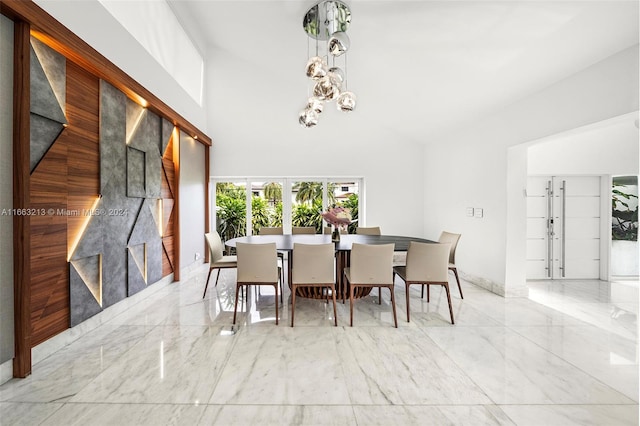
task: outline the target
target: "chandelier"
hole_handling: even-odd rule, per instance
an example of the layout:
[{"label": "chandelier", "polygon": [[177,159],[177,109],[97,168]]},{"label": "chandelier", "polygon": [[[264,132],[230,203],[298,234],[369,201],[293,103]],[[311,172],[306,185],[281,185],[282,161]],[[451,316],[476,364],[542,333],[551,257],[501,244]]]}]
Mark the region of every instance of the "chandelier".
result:
[{"label": "chandelier", "polygon": [[[315,126],[318,121],[318,116],[322,113],[325,103],[335,100],[337,109],[344,112],[349,112],[354,110],[356,103],[356,96],[351,92],[347,90],[347,80],[346,53],[350,45],[350,40],[346,33],[351,20],[351,13],[346,4],[340,1],[321,1],[308,10],[303,19],[303,27],[309,38],[315,40],[315,55],[308,60],[306,67],[306,74],[313,82],[312,94],[303,110],[299,113],[299,122],[303,127],[308,128]],[[341,61],[343,66],[338,66]]]}]

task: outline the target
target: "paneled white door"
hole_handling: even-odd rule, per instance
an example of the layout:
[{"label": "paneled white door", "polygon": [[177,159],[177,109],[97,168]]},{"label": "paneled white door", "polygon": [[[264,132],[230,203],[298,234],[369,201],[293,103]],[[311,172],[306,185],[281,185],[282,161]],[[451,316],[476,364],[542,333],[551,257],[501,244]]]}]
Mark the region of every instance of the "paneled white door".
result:
[{"label": "paneled white door", "polygon": [[598,279],[600,266],[600,176],[545,176],[528,178],[527,197],[527,279]]}]

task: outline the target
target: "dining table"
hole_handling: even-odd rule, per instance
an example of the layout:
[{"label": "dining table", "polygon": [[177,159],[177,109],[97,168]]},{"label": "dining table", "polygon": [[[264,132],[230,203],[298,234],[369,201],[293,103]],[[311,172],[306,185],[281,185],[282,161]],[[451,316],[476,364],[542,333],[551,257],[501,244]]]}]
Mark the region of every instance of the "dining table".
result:
[{"label": "dining table", "polygon": [[[225,245],[229,248],[235,248],[237,243],[261,244],[276,243],[276,250],[288,252],[287,273],[287,280],[290,284],[293,265],[292,253],[295,243],[306,244],[334,244],[336,255],[336,276],[335,281],[337,294],[342,296],[343,300],[348,293],[343,277],[343,270],[350,265],[350,252],[353,244],[394,244],[394,251],[401,252],[406,252],[411,241],[426,243],[438,243],[424,238],[406,236],[382,235],[341,234],[339,241],[333,241],[330,234],[280,234],[278,235],[256,235],[237,237],[226,241]],[[302,297],[323,299],[327,296],[318,287],[298,287],[296,295]],[[353,297],[359,298],[370,294],[371,288],[358,288],[358,292]]]}]

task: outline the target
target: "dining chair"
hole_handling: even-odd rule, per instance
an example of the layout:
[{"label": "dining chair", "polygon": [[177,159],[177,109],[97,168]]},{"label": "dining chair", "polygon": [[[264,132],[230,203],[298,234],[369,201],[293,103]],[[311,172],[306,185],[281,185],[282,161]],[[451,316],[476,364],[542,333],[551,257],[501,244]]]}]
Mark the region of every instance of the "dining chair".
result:
[{"label": "dining chair", "polygon": [[283,233],[283,227],[261,227],[259,231],[259,235],[282,235]]},{"label": "dining chair", "polygon": [[215,269],[217,269],[217,273],[214,287],[217,286],[220,270],[224,268],[237,268],[237,256],[227,256],[223,254],[223,245],[219,234],[215,231],[204,235],[209,249],[209,255],[210,267],[203,295],[203,299],[205,297],[211,273]]},{"label": "dining chair", "polygon": [[429,285],[440,285],[444,287],[446,292],[450,316],[452,325],[454,322],[454,318],[452,308],[448,278],[448,269],[450,248],[450,244],[423,243],[411,241],[408,249],[406,266],[395,266],[393,270],[405,283],[407,322],[410,322],[410,285],[418,285],[427,286],[427,303],[430,298]]},{"label": "dining chair", "polygon": [[[259,231],[259,235],[283,235],[283,227],[261,227]],[[284,254],[282,251],[278,251],[277,254],[278,259],[281,261],[280,278],[284,282],[283,272],[284,268]]]},{"label": "dining chair", "polygon": [[308,287],[312,287],[327,288],[326,296],[328,302],[330,294],[333,300],[334,320],[335,326],[337,326],[336,291],[335,287],[334,264],[334,255],[335,247],[332,243],[326,244],[306,244],[294,243],[293,252],[293,267],[291,285],[292,302],[291,313],[291,326],[294,327],[294,320],[296,297],[296,289],[301,286]]},{"label": "dining chair", "polygon": [[357,227],[356,230],[356,234],[365,235],[381,235],[381,231],[380,227]]},{"label": "dining chair", "polygon": [[[349,287],[350,315],[350,325],[353,326],[353,313],[354,289],[358,287],[379,288],[379,295],[383,286],[390,290],[394,322],[395,327],[397,328],[396,306],[394,294],[393,255],[395,244],[385,244],[373,245],[353,243],[351,251],[351,261],[350,266],[344,269],[344,277]],[[381,304],[381,299],[379,296],[379,304]]]},{"label": "dining chair", "polygon": [[455,261],[455,255],[458,242],[462,234],[457,234],[443,231],[440,236],[438,241],[439,243],[450,244],[450,250],[448,268],[450,270],[454,273],[461,298],[464,299],[463,295]]},{"label": "dining chair", "polygon": [[276,243],[270,243],[264,244],[236,243],[237,263],[237,279],[233,322],[235,326],[236,320],[239,291],[245,286],[255,285],[259,286],[264,285],[269,285],[274,287],[275,291],[275,322],[278,326],[278,288],[281,284],[278,271]]},{"label": "dining chair", "polygon": [[317,232],[316,231],[315,227],[311,226],[304,226],[300,227],[294,226],[292,228],[292,234],[296,235],[297,234],[314,234]]}]

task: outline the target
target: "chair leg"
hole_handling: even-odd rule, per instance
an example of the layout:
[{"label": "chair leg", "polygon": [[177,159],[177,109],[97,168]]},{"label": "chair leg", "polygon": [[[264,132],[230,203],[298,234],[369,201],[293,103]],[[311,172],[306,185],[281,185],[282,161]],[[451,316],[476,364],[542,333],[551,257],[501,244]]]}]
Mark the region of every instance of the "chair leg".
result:
[{"label": "chair leg", "polygon": [[407,322],[410,322],[410,284],[406,282],[405,281],[406,295],[406,302],[407,318]]},{"label": "chair leg", "polygon": [[243,287],[239,285],[236,286],[235,302],[234,307],[234,313],[233,322],[234,326],[236,323],[237,309],[238,299],[239,293],[238,295],[239,286],[241,290]]},{"label": "chair leg", "polygon": [[420,287],[422,287],[421,292],[421,298],[424,298],[424,290],[425,286],[424,284]]},{"label": "chair leg", "polygon": [[335,288],[335,284],[331,289],[333,302],[334,317],[334,321],[336,328],[337,326],[337,312],[336,303]]},{"label": "chair leg", "polygon": [[[280,288],[280,303],[283,304],[283,295],[284,291],[283,284],[283,279],[281,274],[280,284],[279,282]],[[276,297],[276,301],[277,303],[277,299]]]},{"label": "chair leg", "polygon": [[345,275],[343,271],[342,287],[341,291],[342,295],[342,301],[343,305],[345,304],[345,300],[346,290],[347,285],[346,274]]},{"label": "chair leg", "polygon": [[378,287],[379,291],[379,296],[378,294],[379,300],[379,305],[381,305],[381,287]]},{"label": "chair leg", "polygon": [[430,287],[427,283],[427,301],[429,304],[430,300]]},{"label": "chair leg", "polygon": [[353,301],[354,287],[351,283],[349,292],[350,292],[349,296],[350,304],[350,325],[352,328],[353,324]]},{"label": "chair leg", "polygon": [[[204,292],[203,295],[203,300],[205,297],[208,285],[210,278],[211,273],[213,269],[214,268],[210,268],[207,279],[205,286]],[[217,280],[216,281],[217,283]]]},{"label": "chair leg", "polygon": [[462,299],[464,298],[463,295],[461,288],[461,286],[459,278],[457,271],[457,268],[450,268],[454,273],[459,291]]},{"label": "chair leg", "polygon": [[216,278],[215,282],[214,287],[217,287],[217,285],[221,269],[219,267],[217,270]]},{"label": "chair leg", "polygon": [[392,309],[393,311],[394,325],[396,329],[398,326],[397,322],[396,307],[395,301],[394,290],[393,286],[389,286],[388,288],[389,288],[391,295]]},{"label": "chair leg", "polygon": [[292,301],[291,312],[291,327],[294,327],[294,323],[295,305],[295,301],[296,287],[293,283],[291,286],[291,297]]},{"label": "chair leg", "polygon": [[444,285],[446,292],[448,301],[450,316],[452,325],[453,324],[455,324],[454,319],[452,308],[450,293],[449,287],[448,284]]},{"label": "chair leg", "polygon": [[274,284],[275,292],[275,307],[276,305],[275,312],[276,318],[275,322],[277,326],[279,321],[278,312],[278,305],[279,307],[278,298],[278,283],[276,283]]}]

